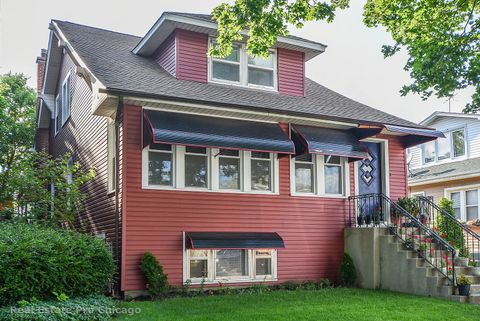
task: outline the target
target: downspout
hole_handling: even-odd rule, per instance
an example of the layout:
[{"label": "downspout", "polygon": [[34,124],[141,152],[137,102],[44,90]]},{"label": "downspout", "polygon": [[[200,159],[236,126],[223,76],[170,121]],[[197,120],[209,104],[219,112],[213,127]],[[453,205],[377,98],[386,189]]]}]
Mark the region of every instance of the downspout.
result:
[{"label": "downspout", "polygon": [[117,262],[117,269],[115,287],[116,285],[116,292],[117,296],[120,296],[121,288],[121,269],[122,263],[120,243],[120,207],[119,190],[120,188],[119,183],[120,179],[119,174],[119,140],[120,136],[119,129],[123,114],[123,97],[120,96],[118,99],[118,104],[115,119],[115,142],[114,146],[115,150],[116,160],[114,168],[115,174],[115,240],[115,254]]}]

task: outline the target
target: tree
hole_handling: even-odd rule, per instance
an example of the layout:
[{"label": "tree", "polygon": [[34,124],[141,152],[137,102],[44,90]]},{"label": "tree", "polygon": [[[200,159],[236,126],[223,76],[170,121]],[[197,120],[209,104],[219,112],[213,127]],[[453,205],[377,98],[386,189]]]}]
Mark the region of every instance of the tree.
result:
[{"label": "tree", "polygon": [[[411,93],[420,94],[424,100],[434,94],[438,97],[451,97],[457,91],[470,86],[475,88],[472,100],[465,108],[464,112],[478,112],[480,107],[480,0],[367,0],[364,9],[364,23],[370,27],[384,26],[394,39],[394,45],[384,45],[382,51],[385,57],[393,56],[403,48],[407,51],[409,58],[404,69],[409,71],[413,82],[403,87],[400,92],[404,95]],[[247,48],[250,54],[258,56],[266,56],[269,48],[273,46],[278,36],[288,35],[288,23],[300,29],[306,21],[325,20],[329,22],[333,21],[336,10],[348,8],[349,0],[333,0],[321,2],[314,0],[237,0],[232,4],[221,4],[213,10],[212,17],[218,23],[219,33],[216,44],[208,51],[211,56],[228,56],[232,51],[232,42],[242,40],[242,30],[248,30]]]},{"label": "tree", "polygon": [[[95,176],[93,169],[81,170],[79,164],[70,162],[70,155],[66,154],[58,158],[54,158],[46,154],[36,152],[32,150],[35,132],[35,113],[36,99],[34,90],[27,86],[27,78],[21,74],[10,74],[0,75],[0,221],[13,219],[39,223],[45,225],[61,226],[73,229],[75,217],[82,209],[84,197],[80,187]],[[54,186],[54,191],[49,190],[48,186]]]},{"label": "tree", "polygon": [[13,74],[9,73],[4,75],[0,75],[0,209],[12,203],[13,199],[13,193],[11,181],[13,176],[24,162],[23,158],[27,152],[33,145],[35,126],[35,107],[36,99],[34,90],[27,86],[27,78],[21,74]]}]

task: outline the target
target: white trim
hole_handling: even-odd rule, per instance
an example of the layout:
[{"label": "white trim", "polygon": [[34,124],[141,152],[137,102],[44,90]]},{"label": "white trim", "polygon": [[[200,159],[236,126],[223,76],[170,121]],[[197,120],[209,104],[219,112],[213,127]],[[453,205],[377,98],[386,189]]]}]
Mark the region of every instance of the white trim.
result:
[{"label": "white trim", "polygon": [[[60,88],[62,104],[62,128],[71,116],[71,104],[72,100],[71,93],[71,84],[72,86],[71,79],[71,71],[69,70],[67,74],[63,80]],[[68,104],[68,116],[66,112],[67,106],[66,101]],[[66,85],[68,81],[68,86],[66,86]],[[66,89],[64,90],[65,85]],[[68,96],[67,98],[64,96]]]},{"label": "white trim", "polygon": [[[350,183],[348,165],[349,167],[348,159],[344,157],[340,157],[340,162],[341,172],[342,194],[331,194],[325,193],[324,162],[324,157],[329,155],[312,154],[312,162],[296,161],[296,157],[290,156],[290,195],[298,197],[338,198],[342,199],[347,198],[350,194]],[[306,193],[296,192],[295,171],[295,164],[298,163],[313,164],[313,192]]]},{"label": "white trim", "polygon": [[[58,129],[57,119],[59,115],[58,110],[59,107],[58,100],[62,101],[61,96],[60,94],[57,94],[55,98],[54,113],[54,136],[56,136],[58,134],[61,127],[59,128]],[[60,107],[60,111],[62,108],[63,107]]]},{"label": "white trim", "polygon": [[411,191],[410,196],[414,197],[412,196],[426,196],[426,195],[425,191],[419,191],[417,192],[412,192]]},{"label": "white trim", "polygon": [[[190,250],[185,247],[185,232],[182,232],[183,238],[182,258],[183,262],[183,285],[188,281],[192,284],[196,285],[200,284],[241,283],[268,282],[277,281],[278,279],[277,273],[278,267],[278,249],[238,249],[247,251],[248,263],[248,275],[229,279],[224,277],[220,278],[216,278],[216,252],[223,249],[198,249],[198,251],[207,251],[207,258],[200,258],[203,260],[207,260],[207,278],[190,278],[189,274]],[[255,252],[260,250],[266,250],[271,251],[271,275],[256,275],[256,257]],[[257,258],[263,258],[262,256]]]},{"label": "white trim", "polygon": [[479,115],[471,114],[458,113],[444,112],[436,111],[420,122],[420,125],[427,125],[432,122],[438,118],[442,117],[457,118],[467,118],[480,120],[480,116]]},{"label": "white trim", "polygon": [[[442,164],[468,159],[468,144],[467,129],[465,124],[460,126],[456,126],[443,131],[444,135],[448,133],[450,157],[440,160],[438,158],[439,154],[438,152],[439,148],[438,139],[433,141],[427,142],[422,144],[420,149],[421,159],[421,166],[418,168],[422,168]],[[464,145],[464,154],[459,156],[454,156],[453,133],[459,131],[463,131]],[[434,160],[429,162],[425,162],[425,148],[427,144],[433,144],[434,148]]]},{"label": "white trim", "polygon": [[270,153],[271,174],[270,191],[256,190],[251,190],[251,152],[239,150],[240,168],[240,189],[221,189],[219,186],[219,157],[229,158],[229,156],[224,156],[218,155],[220,149],[214,148],[206,148],[208,164],[208,174],[207,187],[185,187],[185,176],[184,178],[186,146],[172,145],[173,164],[172,175],[172,185],[149,185],[148,180],[148,157],[150,151],[155,152],[162,152],[162,151],[151,149],[147,146],[142,151],[142,189],[155,190],[169,190],[195,192],[235,193],[271,195],[279,195],[279,161],[278,154]]},{"label": "white trim", "polygon": [[[388,197],[390,197],[390,177],[389,154],[389,143],[388,139],[374,138],[367,138],[362,141],[380,143],[381,150],[382,154],[382,173],[381,171],[382,179],[382,192]],[[355,162],[354,167],[355,194],[356,196],[360,193],[358,188],[359,184],[358,177],[358,162]]]}]

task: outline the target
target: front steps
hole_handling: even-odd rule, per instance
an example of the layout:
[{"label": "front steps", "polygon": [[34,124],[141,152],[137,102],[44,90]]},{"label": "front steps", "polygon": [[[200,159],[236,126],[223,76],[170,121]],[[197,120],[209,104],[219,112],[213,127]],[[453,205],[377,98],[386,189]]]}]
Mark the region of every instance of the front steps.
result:
[{"label": "front steps", "polygon": [[[466,303],[480,304],[480,268],[468,267],[456,267],[456,275],[465,274],[472,282],[471,289],[469,297],[459,296],[457,288],[451,285],[451,281],[434,268],[431,264],[424,259],[419,257],[417,251],[406,248],[403,241],[394,235],[390,235],[387,228],[379,232],[380,262],[380,271],[381,277],[380,288],[389,290],[436,297],[440,297]],[[432,257],[432,260],[441,259],[445,251],[438,249],[435,243],[432,243],[427,254]]]}]

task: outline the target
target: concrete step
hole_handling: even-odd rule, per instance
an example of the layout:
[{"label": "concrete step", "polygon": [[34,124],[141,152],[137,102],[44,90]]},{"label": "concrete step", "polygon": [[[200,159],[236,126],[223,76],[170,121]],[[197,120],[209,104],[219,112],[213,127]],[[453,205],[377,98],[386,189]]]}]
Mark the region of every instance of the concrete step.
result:
[{"label": "concrete step", "polygon": [[454,301],[465,303],[475,304],[479,305],[480,303],[480,295],[461,296],[457,295],[453,295],[448,298]]}]

